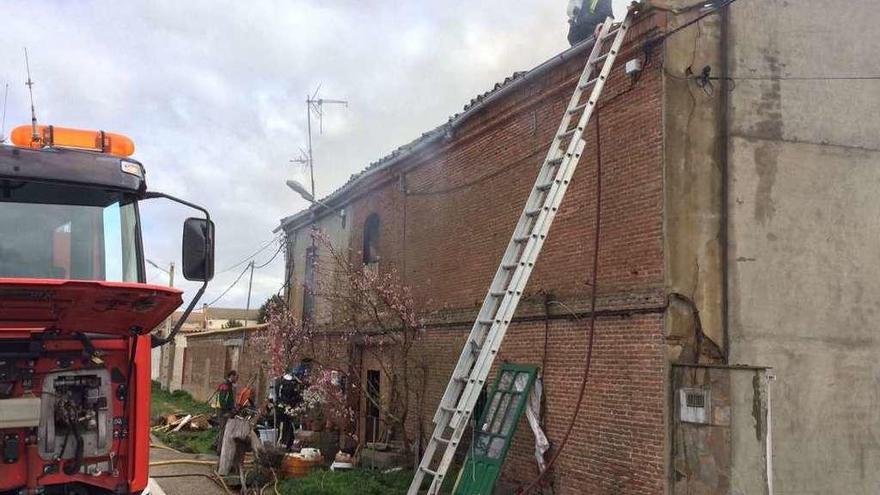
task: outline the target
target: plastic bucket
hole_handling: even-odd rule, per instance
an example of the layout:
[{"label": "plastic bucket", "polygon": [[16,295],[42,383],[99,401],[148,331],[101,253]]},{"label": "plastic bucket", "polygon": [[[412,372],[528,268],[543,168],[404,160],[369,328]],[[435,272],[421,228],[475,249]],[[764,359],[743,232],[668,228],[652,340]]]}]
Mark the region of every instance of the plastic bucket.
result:
[{"label": "plastic bucket", "polygon": [[282,476],[286,478],[292,477],[294,478],[303,477],[307,475],[315,464],[314,462],[307,461],[294,454],[286,454],[283,460],[281,467]]}]

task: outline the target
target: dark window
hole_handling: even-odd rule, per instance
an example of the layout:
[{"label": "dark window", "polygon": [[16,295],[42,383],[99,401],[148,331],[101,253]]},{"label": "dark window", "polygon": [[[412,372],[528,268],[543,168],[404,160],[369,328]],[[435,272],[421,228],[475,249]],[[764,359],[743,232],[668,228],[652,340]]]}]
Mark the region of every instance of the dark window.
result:
[{"label": "dark window", "polygon": [[302,315],[302,319],[304,324],[311,322],[314,316],[316,282],[315,271],[317,259],[316,246],[307,248],[306,253],[303,296]]},{"label": "dark window", "polygon": [[364,264],[371,264],[379,261],[378,245],[379,237],[380,223],[379,216],[374,213],[367,217],[364,227],[363,238],[363,260]]},{"label": "dark window", "polygon": [[366,376],[367,394],[366,420],[365,431],[367,441],[373,441],[381,437],[380,410],[379,406],[381,399],[381,376],[379,370],[367,370]]}]

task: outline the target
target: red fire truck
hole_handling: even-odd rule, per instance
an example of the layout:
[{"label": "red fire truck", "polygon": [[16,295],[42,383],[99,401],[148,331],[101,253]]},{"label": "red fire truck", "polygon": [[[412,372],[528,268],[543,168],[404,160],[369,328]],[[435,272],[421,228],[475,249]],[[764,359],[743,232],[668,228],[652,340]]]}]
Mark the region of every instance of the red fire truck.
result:
[{"label": "red fire truck", "polygon": [[[16,128],[11,135],[13,146],[0,145],[0,456],[0,493],[31,494],[141,494],[148,485],[151,348],[171,341],[213,276],[214,226],[206,209],[165,194],[147,191],[143,165],[130,158],[135,146],[125,135],[35,125]],[[138,204],[154,198],[164,198],[200,212],[183,223],[182,260],[184,278],[202,283],[176,327],[164,337],[150,333],[183,302],[180,290],[145,283],[144,257]]]}]

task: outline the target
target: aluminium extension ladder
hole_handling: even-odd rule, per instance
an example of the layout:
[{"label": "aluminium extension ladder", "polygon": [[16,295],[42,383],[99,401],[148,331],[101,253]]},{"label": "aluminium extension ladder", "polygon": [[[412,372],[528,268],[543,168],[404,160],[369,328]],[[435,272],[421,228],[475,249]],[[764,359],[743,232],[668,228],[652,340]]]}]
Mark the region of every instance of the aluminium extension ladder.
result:
[{"label": "aluminium extension ladder", "polygon": [[[569,103],[508,246],[434,417],[435,428],[407,494],[417,495],[426,476],[433,478],[427,493],[433,495],[438,493],[449,468],[508,327],[585,146],[583,135],[632,21],[628,12],[623,21],[616,25],[609,16],[602,24],[584,69]],[[583,101],[585,93],[589,99]]]}]

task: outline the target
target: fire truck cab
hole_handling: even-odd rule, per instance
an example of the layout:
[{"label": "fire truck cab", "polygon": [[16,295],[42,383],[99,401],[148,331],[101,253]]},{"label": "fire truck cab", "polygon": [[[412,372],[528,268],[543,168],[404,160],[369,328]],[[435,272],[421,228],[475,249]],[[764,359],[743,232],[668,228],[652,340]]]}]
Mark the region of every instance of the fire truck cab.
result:
[{"label": "fire truck cab", "polygon": [[29,494],[140,494],[147,488],[149,460],[150,362],[151,348],[171,340],[175,332],[161,337],[150,333],[183,302],[180,290],[145,283],[144,257],[138,204],[150,198],[166,198],[198,211],[199,216],[187,219],[183,228],[182,257],[184,278],[203,282],[185,312],[192,310],[213,275],[213,225],[206,209],[167,195],[147,191],[143,165],[129,157],[134,144],[123,136],[97,131],[82,131],[44,126],[23,126],[12,132],[14,146],[0,145],[0,493]]}]

